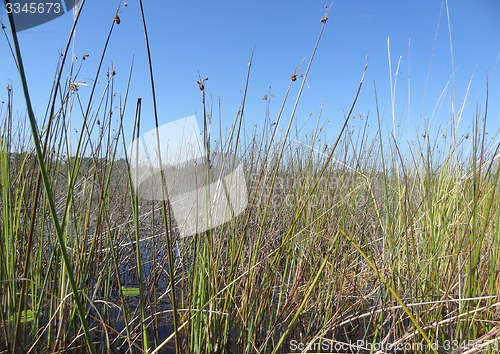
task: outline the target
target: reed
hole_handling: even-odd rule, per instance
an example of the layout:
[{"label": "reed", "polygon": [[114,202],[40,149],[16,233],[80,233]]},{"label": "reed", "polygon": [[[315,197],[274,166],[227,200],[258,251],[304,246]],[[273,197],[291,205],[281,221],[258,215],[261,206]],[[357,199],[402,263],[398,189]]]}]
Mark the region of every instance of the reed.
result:
[{"label": "reed", "polygon": [[[401,346],[401,352],[475,352],[494,353],[498,351],[498,265],[500,214],[498,144],[486,137],[487,98],[484,113],[478,109],[469,135],[460,137],[457,132],[463,108],[453,112],[448,126],[437,135],[423,130],[413,142],[402,142],[393,113],[392,130],[386,131],[376,102],[375,133],[370,132],[371,117],[358,115],[361,126],[355,130],[349,128],[361,90],[377,95],[377,86],[365,85],[365,68],[360,68],[360,84],[340,130],[330,145],[320,110],[314,130],[300,136],[293,133],[296,109],[329,16],[327,12],[303,78],[293,71],[278,118],[265,117],[262,129],[248,134],[243,121],[252,61],[249,66],[242,103],[227,134],[214,124],[214,103],[205,98],[205,80],[198,81],[203,101],[203,141],[208,157],[214,154],[223,158],[203,162],[208,182],[210,161],[235,167],[235,155],[244,167],[249,202],[243,213],[221,225],[182,239],[168,198],[158,201],[133,189],[133,167],[128,159],[122,119],[126,111],[132,64],[124,97],[116,95],[112,66],[104,74],[101,64],[116,23],[111,21],[93,83],[106,76],[107,83],[99,94],[95,84],[83,103],[77,76],[84,61],[65,63],[77,20],[69,36],[67,49],[57,66],[69,66],[67,80],[56,79],[48,112],[41,126],[32,112],[20,51],[12,21],[12,43],[22,82],[31,133],[29,140],[13,110],[11,88],[2,115],[0,142],[1,197],[0,271],[0,352],[96,352],[161,353],[168,352],[269,353],[288,352],[315,351],[376,352],[375,345]],[[282,116],[292,85],[300,85],[290,119]],[[70,125],[81,117],[75,151],[70,149]],[[135,108],[134,136],[140,136],[141,98]],[[155,101],[153,70],[151,66],[151,97]],[[218,129],[220,137],[216,143],[212,133]],[[142,13],[147,44],[146,15]],[[393,108],[397,97],[391,96]]]}]

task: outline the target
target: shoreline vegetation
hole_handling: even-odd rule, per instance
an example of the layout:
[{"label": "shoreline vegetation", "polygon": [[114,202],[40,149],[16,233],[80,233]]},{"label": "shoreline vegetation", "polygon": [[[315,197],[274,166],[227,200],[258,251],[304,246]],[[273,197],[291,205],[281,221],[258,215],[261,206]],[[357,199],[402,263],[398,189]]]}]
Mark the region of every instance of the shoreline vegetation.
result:
[{"label": "shoreline vegetation", "polygon": [[[396,131],[388,133],[387,141],[377,103],[375,138],[368,133],[368,117],[357,132],[348,129],[362,84],[369,87],[361,70],[361,81],[343,125],[332,145],[328,145],[319,114],[316,127],[300,143],[291,132],[295,119],[266,117],[263,129],[249,137],[244,132],[243,115],[251,61],[242,103],[224,143],[215,144],[209,132],[223,128],[213,126],[210,105],[205,102],[205,79],[198,82],[203,99],[203,141],[208,156],[216,152],[220,164],[226,155],[237,156],[243,167],[248,193],[248,205],[242,213],[224,224],[189,237],[181,237],[168,200],[151,200],[134,192],[128,161],[118,153],[127,150],[121,123],[127,106],[128,90],[123,97],[114,94],[114,71],[107,72],[107,84],[99,95],[94,84],[88,101],[73,105],[80,97],[72,77],[56,81],[45,123],[38,127],[31,106],[15,30],[10,38],[22,80],[31,137],[13,115],[12,88],[8,87],[8,101],[1,107],[0,160],[1,177],[0,218],[0,353],[34,352],[39,353],[272,353],[333,350],[357,353],[391,352],[468,353],[497,353],[499,345],[500,238],[499,147],[485,130],[487,114],[478,110],[470,133],[460,138],[455,119],[438,135],[420,131],[416,141],[407,146],[395,139]],[[69,154],[68,118],[81,114],[83,121],[73,153]],[[289,87],[305,82],[329,15],[327,9],[317,42],[303,78],[292,73]],[[134,130],[140,128],[140,100],[136,101]],[[110,40],[115,25],[119,24],[118,9],[115,18],[110,17]],[[69,43],[58,64],[61,69],[69,53]],[[291,117],[300,99],[300,89]]]}]

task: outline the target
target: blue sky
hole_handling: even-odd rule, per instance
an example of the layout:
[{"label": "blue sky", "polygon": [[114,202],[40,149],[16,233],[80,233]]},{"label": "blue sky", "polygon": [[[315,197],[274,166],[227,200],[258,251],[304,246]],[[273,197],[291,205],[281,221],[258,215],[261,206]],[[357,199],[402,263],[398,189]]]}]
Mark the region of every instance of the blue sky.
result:
[{"label": "blue sky", "polygon": [[[369,64],[364,83],[354,114],[368,115],[372,132],[376,130],[376,109],[373,79],[376,83],[380,113],[384,115],[383,124],[385,130],[392,128],[391,87],[388,54],[388,37],[390,41],[393,85],[398,62],[401,58],[395,93],[395,121],[402,143],[414,139],[417,130],[423,134],[425,115],[432,134],[451,120],[450,100],[454,98],[460,107],[471,81],[468,97],[470,101],[463,114],[460,131],[466,135],[478,106],[483,112],[486,93],[486,74],[491,79],[500,50],[500,2],[494,0],[474,1],[448,1],[455,73],[455,89],[453,89],[450,43],[446,5],[438,1],[333,1],[326,27],[310,71],[296,115],[298,128],[304,125],[304,134],[314,128],[323,103],[322,119],[330,141],[335,138],[352,103],[368,56]],[[242,98],[250,56],[255,45],[245,113],[245,125],[249,133],[255,125],[262,129],[266,110],[265,94],[274,96],[270,102],[270,119],[275,122],[294,69],[303,61],[299,73],[304,73],[321,28],[326,1],[223,1],[215,2],[181,1],[173,2],[143,1],[152,55],[160,124],[196,114],[201,128],[202,109],[201,94],[195,81],[208,75],[206,86],[214,101],[214,123],[218,124],[218,97],[221,102],[221,122],[223,129],[230,127]],[[126,136],[129,143],[137,96],[143,98],[142,133],[154,128],[146,49],[139,4],[137,0],[130,0],[126,8],[121,5],[121,23],[115,26],[97,88],[99,95],[106,82],[106,71],[115,65],[115,91],[124,94],[133,54],[135,58],[128,104],[125,117]],[[47,105],[59,54],[64,48],[72,22],[72,14],[67,15],[18,34],[35,112],[41,123]],[[89,54],[76,81],[91,84],[118,2],[86,0],[71,51],[80,59],[83,54]],[[24,110],[21,85],[6,40],[3,35],[0,41],[0,100],[7,99],[6,85],[13,83],[15,97],[14,109],[21,114]],[[488,132],[493,135],[499,127],[500,113],[500,73],[495,73],[489,87]],[[300,77],[293,85],[285,110],[282,124],[286,127],[300,84]],[[8,27],[7,15],[2,7],[0,19]],[[90,86],[81,86],[79,92],[82,97],[90,90]],[[360,128],[359,117],[350,121],[355,130]],[[432,55],[432,62],[424,103],[424,91]],[[409,113],[406,96],[409,90],[411,97]],[[80,124],[76,116],[73,125]],[[439,23],[434,52],[433,47]]]}]

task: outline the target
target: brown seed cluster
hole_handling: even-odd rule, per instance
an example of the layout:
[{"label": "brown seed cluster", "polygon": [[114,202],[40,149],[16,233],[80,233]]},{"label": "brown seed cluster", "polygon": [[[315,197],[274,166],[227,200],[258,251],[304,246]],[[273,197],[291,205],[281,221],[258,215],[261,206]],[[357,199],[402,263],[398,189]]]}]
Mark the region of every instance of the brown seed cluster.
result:
[{"label": "brown seed cluster", "polygon": [[291,74],[290,80],[291,78],[291,81],[296,81],[297,79],[297,75],[295,72],[292,76]]},{"label": "brown seed cluster", "polygon": [[199,86],[200,91],[203,91],[204,89],[204,82],[208,80],[208,77],[205,77],[204,79],[200,81],[196,81],[196,82]]},{"label": "brown seed cluster", "polygon": [[119,18],[118,14],[115,14],[114,18],[113,20],[115,24],[119,24],[121,23],[120,16]]}]

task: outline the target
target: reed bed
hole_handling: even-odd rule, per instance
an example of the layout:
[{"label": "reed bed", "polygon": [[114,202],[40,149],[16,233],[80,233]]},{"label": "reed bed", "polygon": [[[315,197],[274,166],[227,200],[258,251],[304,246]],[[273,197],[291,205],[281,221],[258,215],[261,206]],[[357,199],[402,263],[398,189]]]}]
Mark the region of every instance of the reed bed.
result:
[{"label": "reed bed", "polygon": [[[76,61],[66,64],[67,48],[57,67],[70,66],[67,80],[56,79],[45,121],[39,126],[32,111],[15,30],[11,38],[22,81],[31,133],[26,132],[13,112],[11,91],[1,111],[0,158],[1,177],[0,290],[0,352],[183,353],[379,352],[490,353],[498,352],[499,230],[500,215],[498,146],[485,136],[486,111],[477,113],[470,136],[460,137],[453,122],[438,137],[425,130],[410,144],[401,143],[394,132],[383,131],[382,116],[364,117],[364,125],[356,131],[348,130],[359,92],[353,92],[353,103],[335,140],[328,145],[320,113],[316,127],[304,137],[291,134],[300,90],[290,119],[266,117],[263,129],[249,134],[243,123],[244,99],[228,134],[217,145],[208,132],[223,128],[212,126],[212,104],[205,102],[205,81],[199,80],[204,104],[204,142],[208,155],[238,156],[244,167],[249,202],[244,212],[223,225],[182,239],[168,200],[154,201],[134,192],[122,124],[128,100],[115,94],[113,68],[107,69],[107,84],[100,94],[93,88],[87,102],[80,101]],[[69,149],[68,121],[81,117],[76,152]],[[314,51],[302,79],[293,72],[289,86],[304,84],[314,57]],[[140,100],[136,101],[136,130],[140,129]],[[376,121],[376,133],[370,135],[368,121]],[[316,47],[329,19],[326,13]],[[100,63],[94,82],[103,75]],[[366,83],[362,69],[359,89]],[[282,106],[290,104],[287,93]],[[112,40],[114,22],[107,40]],[[439,139],[441,153],[434,148]]]}]

